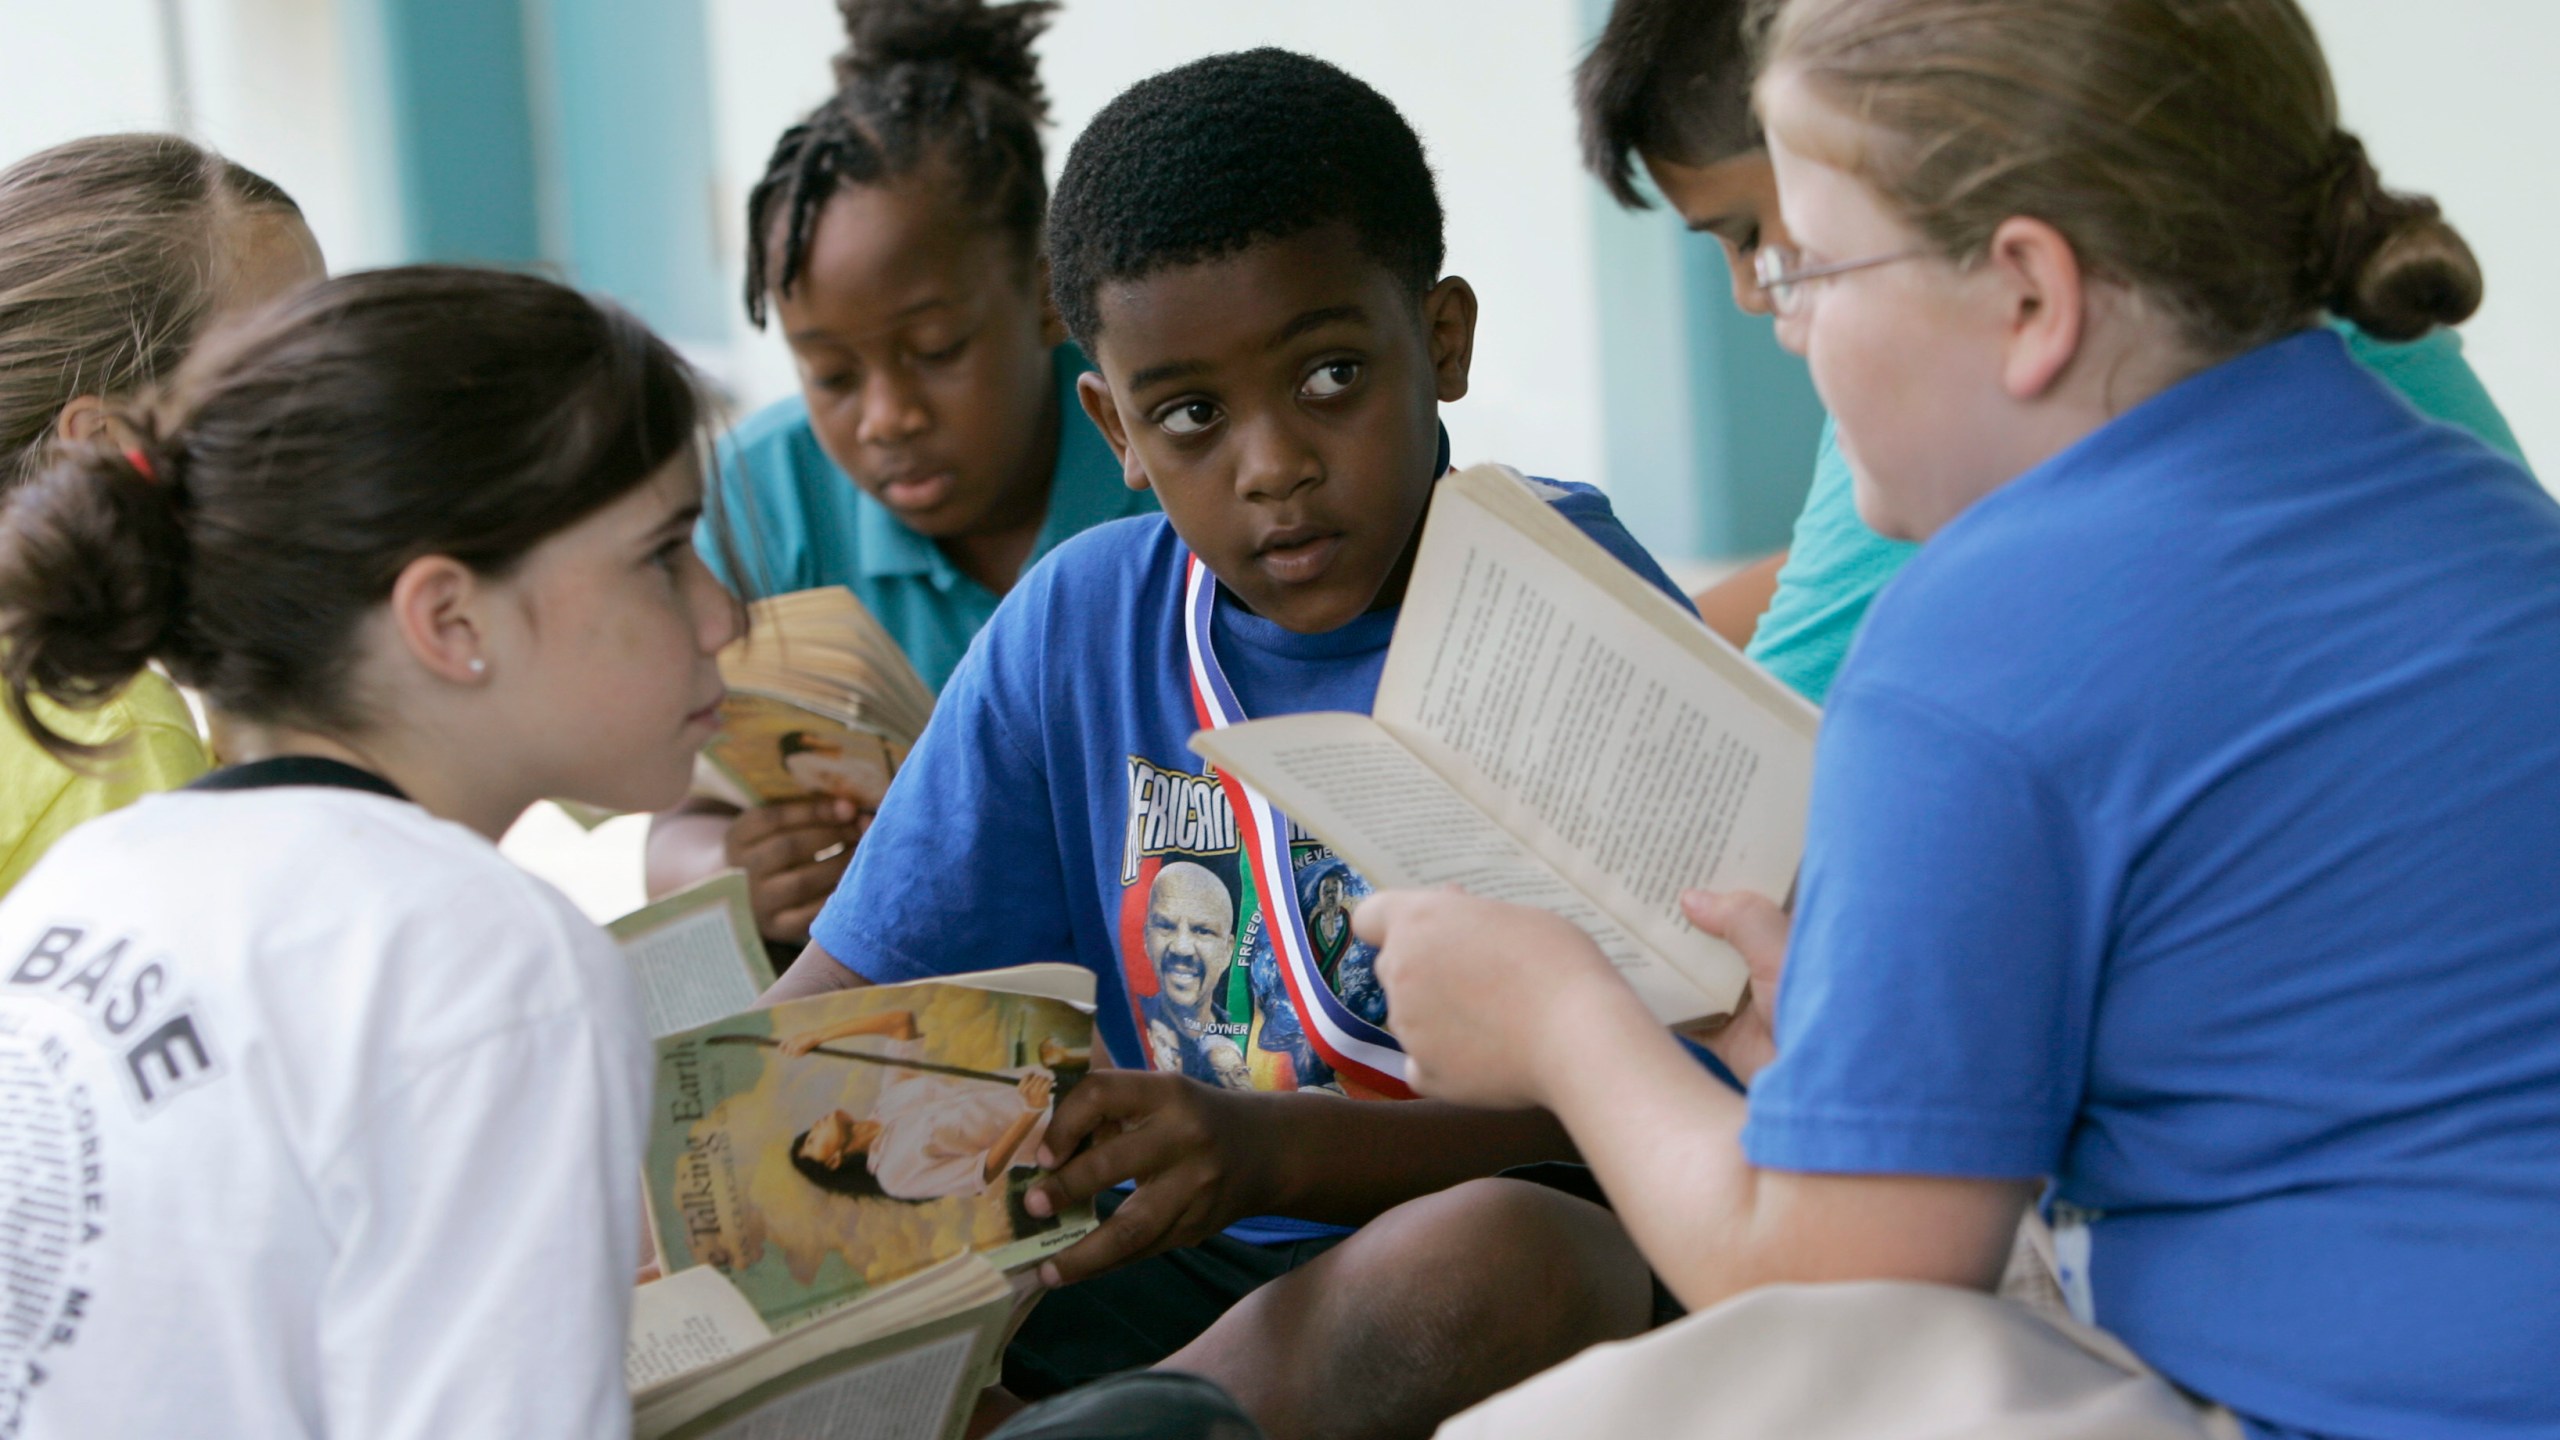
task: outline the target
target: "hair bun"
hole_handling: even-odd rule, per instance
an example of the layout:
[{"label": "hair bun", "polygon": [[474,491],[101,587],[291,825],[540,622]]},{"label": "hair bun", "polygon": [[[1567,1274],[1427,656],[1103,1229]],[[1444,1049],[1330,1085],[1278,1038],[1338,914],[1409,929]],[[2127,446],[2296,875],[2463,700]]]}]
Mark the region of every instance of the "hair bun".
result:
[{"label": "hair bun", "polygon": [[1047,105],[1032,47],[1057,7],[1056,0],[1023,0],[990,6],[983,0],[838,0],[849,45],[833,62],[839,87],[864,79],[881,79],[906,66],[950,65],[1018,96],[1041,123],[1047,120]]},{"label": "hair bun", "polygon": [[2342,130],[2336,136],[2326,204],[2320,213],[2324,242],[2314,248],[2320,270],[2315,280],[2315,296],[2327,309],[2381,340],[2414,340],[2438,325],[2457,325],[2477,311],[2483,297],[2484,279],[2471,249],[2431,200],[2385,190],[2359,139]]},{"label": "hair bun", "polygon": [[12,493],[0,535],[0,665],[17,719],[40,741],[48,733],[26,706],[29,691],[75,707],[99,702],[117,693],[156,657],[168,656],[180,629],[189,548],[176,481],[181,457],[165,445],[148,442],[127,453],[102,445],[58,459]]}]

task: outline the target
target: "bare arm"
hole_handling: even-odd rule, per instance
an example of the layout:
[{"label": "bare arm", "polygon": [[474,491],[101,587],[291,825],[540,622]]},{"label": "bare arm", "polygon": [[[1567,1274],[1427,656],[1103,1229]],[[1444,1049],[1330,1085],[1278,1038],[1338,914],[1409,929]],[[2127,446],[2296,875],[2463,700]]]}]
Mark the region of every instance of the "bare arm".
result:
[{"label": "bare arm", "polygon": [[756,1008],[766,1008],[785,1002],[847,989],[866,987],[873,983],[836,960],[813,940],[756,1003]]},{"label": "bare arm", "polygon": [[1043,1146],[1042,1163],[1058,1172],[1040,1181],[1025,1201],[1035,1214],[1051,1214],[1131,1179],[1138,1188],[1101,1227],[1042,1268],[1048,1284],[1068,1283],[1205,1238],[1240,1219],[1269,1214],[1356,1225],[1408,1200],[1517,1165],[1573,1157],[1572,1144],[1555,1118],[1535,1110],[1482,1110],[1438,1101],[1370,1102],[1311,1092],[1258,1093],[1222,1090],[1177,1076],[1147,1072],[1099,1072],[1089,1075],[1059,1106]]},{"label": "bare arm", "polygon": [[702,797],[691,797],[675,808],[651,817],[644,853],[645,892],[653,901],[697,882],[726,867],[725,848],[729,827],[741,812],[736,807]]},{"label": "bare arm", "polygon": [[850,863],[855,845],[868,827],[870,814],[851,801],[823,798],[780,802],[748,811],[705,797],[692,797],[674,809],[653,816],[646,845],[644,871],[648,893],[653,900],[731,867],[746,871],[758,930],[768,942],[786,945],[806,943],[812,922]]},{"label": "bare arm", "polygon": [[1592,996],[1554,1016],[1560,1046],[1576,1058],[1554,1075],[1553,1102],[1630,1233],[1666,1284],[1693,1310],[1769,1283],[1901,1278],[1990,1290],[1998,1282],[2021,1212],[2037,1190],[2032,1182],[1905,1176],[1811,1174],[1765,1170],[1748,1163],[1740,1142],[1747,1102],[1704,1072],[1621,986],[1624,997]]},{"label": "bare arm", "polygon": [[1782,551],[1749,564],[1693,597],[1693,601],[1708,626],[1739,649],[1748,646],[1777,589],[1779,572],[1788,556]]},{"label": "bare arm", "polygon": [[[1379,968],[1421,1089],[1478,1105],[1539,1104],[1559,1117],[1654,1269],[1685,1303],[1696,1309],[1758,1285],[1787,1281],[1904,1279],[1989,1288],[1999,1276],[2021,1210],[2037,1187],[2027,1180],[1812,1174],[1759,1169],[1740,1146],[1748,1102],[1704,1072],[1657,1022],[1579,930],[1551,914],[1445,892],[1400,892],[1368,898],[1354,917],[1361,938],[1382,946]],[[1754,991],[1774,998],[1783,961],[1786,926],[1775,906],[1757,899],[1746,909],[1693,908],[1752,961]],[[1715,1043],[1745,1076],[1766,1058],[1766,1004],[1754,1004]]]}]

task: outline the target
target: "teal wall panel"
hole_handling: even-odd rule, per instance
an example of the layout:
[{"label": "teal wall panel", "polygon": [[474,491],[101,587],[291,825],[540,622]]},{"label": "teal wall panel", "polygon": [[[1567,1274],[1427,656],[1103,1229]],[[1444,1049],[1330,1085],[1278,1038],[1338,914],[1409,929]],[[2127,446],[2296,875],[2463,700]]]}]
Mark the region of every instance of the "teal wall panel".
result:
[{"label": "teal wall panel", "polygon": [[[1588,185],[1599,305],[1604,433],[1612,501],[1637,538],[1670,561],[1750,557],[1786,546],[1810,480],[1823,415],[1803,363],[1777,345],[1770,320],[1735,310],[1721,247],[1708,237],[1691,234],[1666,207],[1628,213],[1595,180]],[[1585,33],[1596,36],[1609,10],[1609,0],[1584,0]]]},{"label": "teal wall panel", "polygon": [[356,17],[367,57],[380,66],[385,126],[401,216],[403,259],[528,265],[543,258],[523,17],[519,0],[358,0],[370,13]]},{"label": "teal wall panel", "polygon": [[526,0],[532,7],[536,106],[541,132],[549,248],[581,285],[612,295],[672,339],[710,346],[725,341],[727,296],[716,245],[714,133],[704,10],[701,0]]}]

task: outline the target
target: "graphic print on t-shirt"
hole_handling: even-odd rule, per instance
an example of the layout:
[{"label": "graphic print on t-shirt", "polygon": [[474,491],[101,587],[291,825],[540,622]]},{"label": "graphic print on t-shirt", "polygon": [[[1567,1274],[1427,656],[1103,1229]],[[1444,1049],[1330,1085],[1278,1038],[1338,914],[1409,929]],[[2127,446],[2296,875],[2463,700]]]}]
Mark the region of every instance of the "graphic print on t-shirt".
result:
[{"label": "graphic print on t-shirt", "polygon": [[[32,1392],[46,1380],[49,1355],[75,1343],[93,1303],[90,1257],[108,1236],[100,1114],[101,1090],[117,1089],[138,1118],[148,1120],[173,1098],[222,1072],[191,1007],[169,1004],[172,976],[167,961],[134,959],[132,937],[94,935],[82,925],[54,924],[0,973],[0,1261],[5,1261],[6,1287],[0,1291],[0,1437],[16,1436],[24,1424]],[[120,1077],[121,1084],[100,1084],[102,1068]]]},{"label": "graphic print on t-shirt", "polygon": [[[1309,1042],[1283,978],[1251,868],[1240,863],[1239,832],[1230,803],[1215,774],[1172,770],[1130,756],[1118,939],[1124,978],[1151,1067],[1234,1090],[1347,1089]],[[1372,887],[1333,850],[1292,827],[1290,850],[1293,881],[1320,972],[1344,1003],[1364,1019],[1383,1025],[1387,1006],[1374,974],[1375,952],[1350,934],[1349,910]]]}]

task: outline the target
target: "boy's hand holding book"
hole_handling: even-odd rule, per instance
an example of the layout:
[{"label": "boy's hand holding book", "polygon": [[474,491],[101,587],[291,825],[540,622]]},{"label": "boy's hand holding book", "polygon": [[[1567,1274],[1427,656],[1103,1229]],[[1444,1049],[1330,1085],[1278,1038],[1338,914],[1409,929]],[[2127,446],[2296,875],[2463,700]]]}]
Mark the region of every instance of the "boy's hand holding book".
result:
[{"label": "boy's hand holding book", "polygon": [[1272,1168],[1276,1157],[1291,1152],[1270,1142],[1263,1122],[1281,1096],[1220,1090],[1177,1075],[1106,1069],[1089,1075],[1055,1108],[1039,1158],[1047,1174],[1027,1191],[1024,1207],[1036,1215],[1064,1213],[1127,1181],[1137,1187],[1092,1233],[1042,1264],[1039,1278],[1050,1287],[1069,1284],[1163,1252],[1201,1242],[1239,1220],[1274,1211],[1280,1194]]}]

